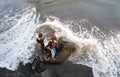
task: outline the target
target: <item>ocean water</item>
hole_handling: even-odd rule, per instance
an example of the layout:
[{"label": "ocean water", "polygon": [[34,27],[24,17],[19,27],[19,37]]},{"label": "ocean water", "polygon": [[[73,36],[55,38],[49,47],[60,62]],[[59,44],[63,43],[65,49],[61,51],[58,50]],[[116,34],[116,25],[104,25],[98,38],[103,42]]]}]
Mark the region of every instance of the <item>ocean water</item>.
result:
[{"label": "ocean water", "polygon": [[120,38],[120,1],[118,0],[86,0],[22,0],[24,1],[18,0],[0,0],[0,67],[2,68],[6,68],[12,70],[16,70],[20,62],[26,63],[31,62],[31,57],[34,52],[35,45],[37,36],[36,29],[40,27],[41,26],[49,25],[55,30],[55,34],[59,39],[59,37],[63,37],[67,39],[68,41],[73,42],[76,46],[77,49],[75,53],[72,54],[69,58],[70,61],[76,64],[81,64],[86,65],[93,68],[93,73],[94,77],[120,77]]}]

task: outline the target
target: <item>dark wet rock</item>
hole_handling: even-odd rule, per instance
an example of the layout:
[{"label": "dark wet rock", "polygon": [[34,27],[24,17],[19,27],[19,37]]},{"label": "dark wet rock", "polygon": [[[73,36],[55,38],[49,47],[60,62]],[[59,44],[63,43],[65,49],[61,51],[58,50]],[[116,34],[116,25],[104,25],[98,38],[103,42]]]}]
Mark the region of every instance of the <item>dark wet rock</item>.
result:
[{"label": "dark wet rock", "polygon": [[[41,71],[41,66],[40,68],[41,64],[42,63],[49,64],[61,64],[65,62],[71,54],[73,52],[76,50],[75,45],[71,42],[65,41],[61,38],[57,38],[58,40],[58,46],[60,46],[56,49],[57,51],[56,56],[56,60],[54,60],[50,57],[49,56],[49,60],[46,61],[46,60],[41,52],[42,52],[40,48],[36,43],[35,47],[35,51],[37,55],[38,54],[36,58],[35,58],[33,62],[32,67],[34,70],[34,71],[39,72]],[[46,37],[49,41],[49,39],[51,36],[55,36],[55,31],[51,25],[44,25],[40,27],[36,30],[38,34],[39,33],[45,34],[45,39]],[[42,60],[42,58],[44,60],[43,62]],[[41,60],[42,62],[40,63]]]},{"label": "dark wet rock", "polygon": [[[63,63],[67,58],[68,60],[68,58],[72,52],[73,52],[77,49],[75,48],[73,43],[66,41],[64,41],[61,39],[58,40],[58,46],[60,47],[57,48],[56,59],[56,60],[49,59],[51,60],[48,61],[44,63],[51,63],[54,64],[52,63],[56,64]],[[39,56],[43,55],[40,53],[42,52],[39,46],[36,44],[35,48],[36,50],[36,54],[41,55]]]},{"label": "dark wet rock", "polygon": [[53,36],[55,36],[54,33],[55,35],[55,31],[49,26],[51,25],[46,25],[42,26],[36,30],[37,33],[41,33],[45,34],[45,38],[46,36],[47,38]]},{"label": "dark wet rock", "polygon": [[[59,38],[58,43],[59,44],[59,48],[57,50],[56,60],[52,60],[46,61],[41,62],[40,57],[37,56],[34,60],[33,64],[32,65],[33,70],[34,68],[34,72],[38,72],[42,74],[40,75],[43,77],[93,77],[92,73],[92,69],[86,66],[77,64],[74,64],[67,60],[68,58],[71,54],[72,53],[76,50],[75,46],[72,42],[66,41],[65,41],[61,38]],[[45,37],[47,38],[53,36],[55,36],[55,30],[50,27],[50,25],[44,25],[37,29],[37,33],[41,33],[46,34]],[[40,54],[41,51],[40,50],[39,45],[38,47],[36,44],[35,49],[38,54]]]},{"label": "dark wet rock", "polygon": [[[47,63],[63,63],[67,58],[68,60],[69,55],[70,57],[71,52],[74,52],[76,49],[73,43],[71,42],[65,41],[61,38],[57,38],[58,40],[58,45],[59,47],[55,50],[57,50],[56,59],[57,60],[53,60],[51,59],[46,62]],[[42,33],[47,40],[49,41],[51,37],[54,37],[52,36],[56,37],[55,34],[55,27],[53,30],[53,26],[49,25],[45,24],[47,25],[40,26],[36,31],[38,33]],[[39,54],[39,55],[43,55],[39,52],[42,52],[39,46],[36,44],[35,48],[35,52]]]},{"label": "dark wet rock", "polygon": [[25,65],[20,64],[17,70],[15,71],[11,71],[4,68],[0,68],[0,77],[93,77],[92,70],[92,69],[86,66],[78,64],[74,64],[69,61],[64,62],[63,64],[59,65],[55,65],[43,64],[42,67],[46,67],[48,69],[46,69],[40,73],[34,72],[31,67],[31,64],[29,63],[24,66]]}]

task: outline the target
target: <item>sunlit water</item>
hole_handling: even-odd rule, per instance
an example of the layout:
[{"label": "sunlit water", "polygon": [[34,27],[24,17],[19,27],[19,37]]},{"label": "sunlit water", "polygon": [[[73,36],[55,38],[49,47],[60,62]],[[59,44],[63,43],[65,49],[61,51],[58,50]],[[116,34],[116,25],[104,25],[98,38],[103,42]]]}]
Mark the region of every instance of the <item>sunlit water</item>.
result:
[{"label": "sunlit water", "polygon": [[[120,32],[118,31],[114,31],[110,30],[108,34],[104,33],[96,24],[95,26],[93,22],[92,24],[88,19],[81,19],[78,21],[70,20],[62,21],[61,22],[59,18],[52,16],[48,16],[48,20],[44,23],[43,24],[40,20],[39,22],[39,15],[37,15],[35,7],[27,4],[19,8],[20,7],[14,9],[17,9],[13,11],[13,9],[11,12],[11,9],[7,10],[1,9],[0,10],[4,10],[0,13],[0,33],[0,67],[4,67],[11,70],[16,70],[20,62],[22,62],[25,64],[29,62],[31,62],[31,57],[34,52],[34,46],[36,42],[36,40],[35,42],[37,36],[36,29],[42,25],[42,26],[46,25],[46,24],[51,26],[55,31],[56,36],[59,37],[63,37],[67,39],[68,41],[73,42],[76,46],[77,49],[75,53],[72,54],[69,58],[69,60],[76,64],[81,64],[86,65],[93,68],[93,71],[94,77],[119,77],[120,75],[120,49]],[[108,2],[112,4],[114,4],[114,1],[110,0],[111,1],[106,1],[102,0],[99,2]],[[5,6],[4,1],[2,0],[0,2],[1,6]],[[118,17],[120,15],[118,10],[117,13]],[[89,29],[85,26],[90,26],[90,28]],[[119,7],[115,8],[115,9],[119,9]],[[52,19],[54,20],[49,20]]]}]

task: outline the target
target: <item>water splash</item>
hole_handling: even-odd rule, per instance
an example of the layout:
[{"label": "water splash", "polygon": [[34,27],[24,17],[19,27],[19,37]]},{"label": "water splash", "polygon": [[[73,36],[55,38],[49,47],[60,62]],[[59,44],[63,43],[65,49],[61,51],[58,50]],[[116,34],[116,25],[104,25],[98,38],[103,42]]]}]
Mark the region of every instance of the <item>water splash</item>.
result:
[{"label": "water splash", "polygon": [[[112,32],[111,30],[109,34],[106,34],[101,30],[95,26],[91,24],[88,20],[84,19],[80,20],[79,22],[71,21],[60,22],[58,18],[51,17],[55,19],[54,21],[50,21],[50,20],[47,21],[43,24],[41,25],[49,25],[55,30],[57,37],[62,37],[66,39],[69,41],[73,42],[76,46],[77,50],[76,53],[72,54],[70,58],[68,59],[70,60],[74,63],[77,64],[81,64],[86,65],[93,68],[93,73],[95,77],[119,77],[120,73],[119,70],[120,64],[119,66],[120,61],[119,58],[120,54],[119,49],[120,51],[119,45],[120,47],[120,42],[119,38],[120,36],[120,32]],[[92,27],[89,30],[88,26]],[[85,26],[88,25],[87,27]]]},{"label": "water splash", "polygon": [[[120,62],[119,58],[120,54],[120,38],[120,32],[112,32],[111,30],[110,34],[106,34],[101,30],[95,26],[91,24],[88,20],[84,19],[80,20],[79,22],[71,21],[69,20],[64,22],[60,22],[59,18],[53,17],[52,16],[53,21],[49,20],[49,17],[48,20],[44,23],[36,23],[35,20],[39,21],[40,20],[36,19],[36,12],[35,8],[26,6],[27,7],[25,7],[12,16],[9,13],[4,16],[4,20],[0,19],[1,22],[2,20],[2,24],[0,24],[0,29],[2,26],[3,31],[0,34],[0,50],[1,48],[0,55],[0,67],[5,67],[12,70],[18,69],[17,68],[17,67],[20,61],[24,62],[22,63],[26,63],[30,61],[29,59],[31,56],[34,49],[34,46],[36,37],[36,32],[35,32],[37,28],[46,24],[50,25],[55,31],[55,33],[58,38],[61,37],[66,39],[64,40],[67,40],[73,42],[76,46],[77,50],[76,53],[72,54],[70,58],[69,58],[73,63],[86,65],[93,68],[94,76],[99,77],[119,77],[120,75]],[[4,28],[3,25],[6,25]],[[10,19],[10,24],[9,22]],[[87,28],[90,27],[89,29]]]},{"label": "water splash", "polygon": [[[16,22],[12,27],[5,31],[1,33],[0,34],[0,50],[1,48],[0,55],[0,67],[5,67],[11,70],[13,70],[17,69],[17,67],[21,61],[24,63],[30,62],[29,61],[29,59],[32,54],[31,52],[34,50],[34,42],[36,26],[37,24],[35,22],[36,16],[36,12],[35,8],[34,8],[30,6],[25,6],[24,8],[20,10],[13,16],[12,17],[13,17],[13,21],[16,20]],[[12,21],[11,17],[9,19],[9,14],[8,14],[4,17],[7,17],[7,19],[5,19],[5,23],[1,24],[1,27],[5,25],[6,27],[10,27],[8,26],[7,26],[8,25],[12,25],[8,23],[6,22],[11,19]],[[8,24],[6,25],[6,23]]]},{"label": "water splash", "polygon": [[[86,66],[92,67],[96,75],[93,76],[100,77],[115,77],[119,76],[119,66],[120,68],[119,61],[120,63],[119,58],[120,54],[119,50],[120,42],[119,38],[120,36],[119,32],[117,33],[111,31],[110,33],[106,35],[104,32],[95,26],[92,25],[88,20],[84,19],[80,20],[79,22],[71,21],[60,22],[58,18],[50,16],[46,22],[40,25],[41,26],[43,26],[47,25],[51,26],[51,28],[55,30],[55,33],[58,38],[61,37],[66,40],[74,43],[75,44],[77,49],[76,53],[72,54],[70,58],[68,59],[70,60],[74,63],[79,64],[88,65]],[[87,27],[83,27],[87,25],[92,27],[88,31]],[[52,19],[52,20],[49,19],[53,18]],[[54,19],[56,20],[53,20]]]},{"label": "water splash", "polygon": [[[72,33],[80,39],[75,41],[77,42],[76,43],[78,47],[77,53],[73,54],[70,58],[71,61],[73,61],[73,63],[81,64],[86,65],[92,67],[98,71],[99,71],[99,76],[102,77],[117,77],[120,75],[119,69],[120,71],[119,66],[120,68],[119,61],[120,63],[119,59],[120,53],[119,49],[120,51],[119,45],[120,47],[120,42],[119,38],[120,34],[119,32],[113,32],[111,31],[107,36],[106,34],[101,31],[103,30],[101,30],[95,26],[92,26],[91,30],[89,30],[83,26],[85,25],[83,24],[89,24],[87,25],[91,26],[91,24],[88,20],[84,20],[85,19],[81,20],[79,23],[73,22],[70,23],[72,24],[66,23],[69,24],[69,29],[75,33]],[[75,27],[77,27],[78,31],[75,32],[73,27],[77,26]]]}]

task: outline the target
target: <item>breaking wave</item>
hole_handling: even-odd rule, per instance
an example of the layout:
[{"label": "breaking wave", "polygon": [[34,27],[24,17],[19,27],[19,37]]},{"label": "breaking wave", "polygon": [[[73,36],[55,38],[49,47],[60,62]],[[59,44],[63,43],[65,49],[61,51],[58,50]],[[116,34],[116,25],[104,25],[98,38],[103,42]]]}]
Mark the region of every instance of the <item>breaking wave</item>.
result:
[{"label": "breaking wave", "polygon": [[26,63],[29,62],[29,58],[31,54],[31,53],[34,49],[34,39],[35,41],[34,37],[36,25],[35,22],[36,17],[36,13],[35,8],[33,8],[29,6],[25,6],[25,7],[17,12],[13,15],[9,14],[9,13],[3,17],[4,18],[0,20],[1,22],[0,26],[1,30],[3,30],[0,34],[0,50],[1,48],[0,55],[0,67],[5,67],[9,69],[13,70],[17,69],[17,65],[18,66],[20,62]]},{"label": "breaking wave", "polygon": [[[32,55],[34,52],[34,48],[36,41],[36,34],[37,36],[36,30],[38,27],[46,25],[46,24],[51,25],[51,29],[52,27],[55,31],[55,35],[58,37],[62,37],[65,38],[69,41],[73,42],[76,46],[77,49],[75,53],[72,54],[69,58],[69,60],[76,64],[81,64],[86,65],[93,68],[93,73],[95,77],[119,77],[120,75],[120,58],[119,60],[120,52],[120,32],[112,32],[112,31],[108,34],[106,34],[101,30],[97,27],[88,21],[90,20],[83,19],[78,22],[72,21],[70,20],[62,22],[58,18],[50,16],[49,15],[48,20],[45,21],[47,22],[41,23],[43,22],[39,21],[39,17],[37,17],[35,8],[30,6],[24,6],[26,7],[20,9],[13,14],[7,13],[9,14],[4,15],[2,19],[0,19],[0,44],[0,50],[1,48],[0,55],[0,67],[4,67],[11,70],[16,70],[20,62],[22,62],[25,64],[31,61],[30,59]],[[54,20],[50,20],[51,17]],[[88,30],[88,26],[90,27]]]}]

